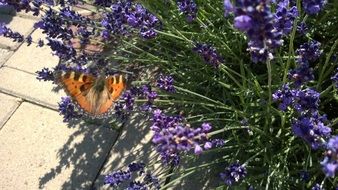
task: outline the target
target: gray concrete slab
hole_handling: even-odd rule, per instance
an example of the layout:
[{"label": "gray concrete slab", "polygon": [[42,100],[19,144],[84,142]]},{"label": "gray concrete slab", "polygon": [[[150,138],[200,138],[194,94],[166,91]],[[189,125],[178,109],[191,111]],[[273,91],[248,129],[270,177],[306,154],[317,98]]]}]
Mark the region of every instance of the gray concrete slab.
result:
[{"label": "gray concrete slab", "polygon": [[57,86],[49,82],[45,82],[36,80],[36,75],[31,74],[26,72],[11,68],[6,67],[2,67],[0,70],[1,81],[0,84],[0,91],[19,97],[23,99],[28,100],[57,110],[57,102],[61,101],[61,96],[67,96],[62,89],[57,92],[53,92],[53,89]]},{"label": "gray concrete slab", "polygon": [[161,167],[161,163],[157,153],[155,152],[151,142],[152,133],[148,124],[147,124],[145,116],[136,114],[126,122],[121,135],[115,144],[111,151],[108,159],[101,171],[95,184],[95,188],[100,190],[111,189],[108,185],[104,185],[104,177],[108,174],[114,171],[121,169],[126,169],[128,165],[133,162],[142,162],[146,164],[146,168],[154,174],[160,177],[162,176],[158,174],[162,174],[165,167]]},{"label": "gray concrete slab", "polygon": [[[23,35],[26,36],[32,32],[33,30],[33,26],[36,21],[36,20],[22,18],[22,17],[10,15],[0,14],[0,23],[4,23],[11,29],[16,32],[18,32]],[[11,39],[0,36],[0,47],[13,50],[17,49],[17,48],[20,44],[21,43],[14,42]]]},{"label": "gray concrete slab", "polygon": [[54,67],[58,64],[59,58],[56,56],[52,55],[52,53],[49,46],[40,47],[36,47],[38,46],[34,43],[29,46],[25,45],[27,44],[22,44],[17,50],[5,64],[7,66],[28,72],[33,73],[40,70],[45,67],[50,68]]},{"label": "gray concrete slab", "polygon": [[60,189],[65,190],[83,190],[90,189],[92,183],[111,147],[116,138],[116,132],[100,126],[93,126],[84,124],[68,125],[62,122],[62,117],[55,111],[35,105],[29,103],[23,102],[17,110],[8,121],[0,132],[0,189],[4,190],[23,189],[27,190],[44,189],[56,190]]},{"label": "gray concrete slab", "polygon": [[0,131],[2,127],[15,111],[20,104],[21,100],[17,98],[13,97],[0,93]]},{"label": "gray concrete slab", "polygon": [[13,52],[9,50],[0,48],[0,67],[5,63]]}]

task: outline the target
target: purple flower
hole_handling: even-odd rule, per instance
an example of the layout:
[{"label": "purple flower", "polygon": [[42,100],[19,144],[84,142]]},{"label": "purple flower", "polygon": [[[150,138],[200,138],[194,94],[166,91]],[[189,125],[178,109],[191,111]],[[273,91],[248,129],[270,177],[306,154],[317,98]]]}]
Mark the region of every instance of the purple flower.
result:
[{"label": "purple flower", "polygon": [[145,186],[146,185],[138,181],[132,181],[134,182],[130,182],[129,186],[125,189],[128,190],[147,190],[149,189]]},{"label": "purple flower", "polygon": [[118,187],[119,185],[132,179],[134,174],[138,174],[137,178],[142,179],[142,181],[132,181],[130,182],[128,187],[126,188],[129,190],[147,190],[149,186],[150,187],[155,187],[151,189],[156,189],[156,190],[160,189],[159,179],[155,176],[153,175],[149,172],[144,172],[145,166],[143,163],[133,163],[128,165],[128,169],[126,170],[121,170],[115,171],[110,174],[106,175],[105,178],[104,183],[114,187],[112,188],[122,189],[122,187]]},{"label": "purple flower", "polygon": [[301,47],[296,50],[296,53],[298,56],[297,62],[300,63],[311,61],[316,61],[321,55],[323,51],[321,50],[320,49],[321,44],[317,41],[313,40],[312,41],[305,43],[299,46]]},{"label": "purple flower", "polygon": [[312,116],[301,116],[296,120],[293,122],[292,126],[292,130],[295,135],[301,138],[311,145],[312,149],[316,149],[320,147],[323,146],[323,141],[331,135],[331,128],[325,126],[324,122],[326,121],[326,117],[325,116],[321,116],[317,113]]},{"label": "purple flower", "polygon": [[65,61],[71,59],[76,56],[76,51],[72,46],[66,45],[61,41],[58,40],[48,39],[49,42],[47,44],[51,49],[53,52],[53,54],[57,56],[61,59]]},{"label": "purple flower", "polygon": [[153,111],[153,124],[151,127],[152,131],[154,131],[154,135],[151,141],[156,145],[156,149],[161,156],[163,162],[167,164],[171,163],[177,165],[179,161],[179,155],[181,151],[186,152],[192,149],[194,149],[195,154],[199,154],[202,153],[203,149],[201,146],[207,142],[207,137],[206,133],[212,128],[207,127],[205,131],[200,127],[195,129],[190,127],[188,124],[183,124],[183,118],[179,116],[168,116],[164,114],[158,109]]},{"label": "purple flower", "polygon": [[121,1],[117,1],[111,5],[111,12],[104,15],[103,20],[102,18],[101,25],[106,29],[102,31],[102,36],[107,39],[114,35],[124,35],[130,33],[130,27],[135,28],[133,29],[138,29],[141,36],[146,39],[154,38],[157,34],[154,29],[158,29],[161,24],[157,17],[146,10],[141,4]]},{"label": "purple flower", "polygon": [[319,184],[315,184],[311,189],[312,190],[324,190]]},{"label": "purple flower", "polygon": [[314,113],[318,110],[319,104],[319,98],[320,94],[314,90],[309,88],[305,89],[291,89],[288,84],[284,84],[281,89],[276,91],[272,96],[274,101],[276,101],[280,102],[279,107],[280,110],[285,111],[290,106],[299,113],[302,114],[310,113]]},{"label": "purple flower", "polygon": [[213,139],[211,142],[213,147],[221,147],[225,145],[225,141],[222,139]]},{"label": "purple flower", "polygon": [[121,95],[120,100],[121,98],[122,102],[117,102],[115,105],[114,109],[116,114],[122,117],[126,114],[127,114],[133,110],[134,106],[135,95],[131,90],[127,90]]},{"label": "purple flower", "polygon": [[264,62],[268,59],[272,59],[273,57],[272,53],[274,49],[280,46],[283,42],[281,38],[282,36],[282,32],[277,30],[274,26],[275,18],[273,14],[271,13],[269,1],[251,0],[237,0],[236,3],[234,23],[234,26],[238,29],[246,33],[249,39],[248,46],[248,50],[251,55],[251,60],[256,63],[259,62]]},{"label": "purple flower", "polygon": [[79,118],[80,116],[75,110],[75,106],[70,97],[62,97],[61,100],[62,101],[58,103],[60,115],[63,115],[64,122],[67,122],[73,119]]},{"label": "purple flower", "polygon": [[41,39],[38,40],[38,45],[36,46],[40,47],[43,47],[44,45],[44,41]]},{"label": "purple flower", "polygon": [[40,81],[42,80],[45,81],[54,81],[55,78],[54,77],[53,71],[52,71],[47,68],[43,68],[41,71],[37,71],[36,74],[39,76],[35,77]]},{"label": "purple flower", "polygon": [[42,29],[45,34],[50,38],[58,38],[64,40],[69,40],[74,37],[73,31],[66,26],[65,25],[67,20],[72,19],[67,17],[66,10],[67,9],[63,10],[62,14],[55,11],[51,9],[50,9],[46,11],[44,16],[43,16],[39,22],[35,23],[34,27]]},{"label": "purple flower", "polygon": [[167,91],[168,92],[172,93],[176,91],[174,85],[173,87],[174,80],[172,76],[167,76],[160,74],[159,78],[158,78],[156,86],[163,90]]},{"label": "purple flower", "polygon": [[250,17],[246,15],[242,15],[235,17],[234,22],[235,29],[236,28],[244,32],[248,31],[251,27],[252,29],[252,23],[253,25],[252,21],[251,17]]},{"label": "purple flower", "polygon": [[308,32],[308,28],[306,23],[304,22],[303,22],[299,23],[299,25],[297,26],[297,30],[300,34],[304,35]]},{"label": "purple flower", "polygon": [[144,178],[144,183],[147,184],[151,184],[154,188],[154,189],[158,190],[160,189],[160,185],[159,180],[156,176],[152,175],[149,173],[148,172]]},{"label": "purple flower", "polygon": [[326,0],[303,0],[302,3],[302,5],[304,9],[307,14],[311,15],[319,13],[321,9],[325,6],[326,2]]},{"label": "purple flower", "polygon": [[280,1],[277,6],[276,13],[274,14],[275,18],[275,21],[274,26],[276,30],[280,31],[285,35],[289,34],[291,32],[293,25],[293,23],[295,19],[298,15],[298,10],[296,6],[292,6],[291,8],[287,8],[289,7],[289,0],[282,0],[284,1]]},{"label": "purple flower", "polygon": [[222,58],[220,57],[215,48],[210,45],[204,44],[196,44],[196,46],[192,49],[196,52],[203,58],[205,62],[211,65],[216,68],[223,62]]},{"label": "purple flower", "polygon": [[236,162],[232,164],[228,167],[226,168],[224,172],[220,173],[220,176],[224,183],[230,186],[237,182],[238,182],[246,176],[247,172],[247,171],[244,165],[239,164],[239,161],[236,161]]},{"label": "purple flower", "polygon": [[224,5],[223,3],[224,7],[224,16],[226,17],[231,13],[234,11],[234,7],[230,0],[224,0]]},{"label": "purple flower", "polygon": [[7,38],[9,38],[13,40],[15,42],[23,42],[24,40],[24,36],[17,32],[14,32],[9,28],[2,23],[0,23],[0,37],[1,35]]},{"label": "purple flower", "polygon": [[300,176],[301,180],[306,182],[310,179],[310,175],[309,172],[305,171],[300,171]]},{"label": "purple flower", "polygon": [[144,170],[145,164],[143,163],[132,163],[128,165],[129,171],[132,172],[139,171],[143,172]]},{"label": "purple flower", "polygon": [[30,35],[26,37],[26,41],[28,47],[29,46],[32,44],[32,37]]},{"label": "purple flower", "polygon": [[177,4],[180,11],[185,15],[188,22],[191,22],[196,19],[197,11],[197,6],[194,0],[177,0]]},{"label": "purple flower", "polygon": [[329,139],[327,144],[326,145],[325,157],[323,161],[321,163],[323,171],[328,177],[334,177],[336,172],[338,171],[338,136],[334,136]]},{"label": "purple flower", "polygon": [[130,180],[131,178],[131,172],[129,171],[124,171],[120,170],[115,172],[114,172],[105,176],[104,183],[105,184],[109,184],[111,186],[115,186],[115,187],[122,183],[123,182],[127,180]]},{"label": "purple flower", "polygon": [[293,79],[295,81],[295,85],[298,86],[302,85],[304,83],[314,79],[313,71],[311,67],[310,69],[309,62],[311,62],[316,61],[320,56],[322,54],[322,50],[320,50],[320,43],[316,41],[310,41],[310,42],[302,44],[296,51],[296,53],[298,57],[296,61],[297,63],[297,67],[289,72],[289,78]]},{"label": "purple flower", "polygon": [[314,77],[313,70],[306,61],[305,63],[298,63],[297,67],[294,69],[289,71],[288,76],[288,78],[294,81],[295,86],[299,87],[300,86],[305,83],[309,81],[314,80]]}]

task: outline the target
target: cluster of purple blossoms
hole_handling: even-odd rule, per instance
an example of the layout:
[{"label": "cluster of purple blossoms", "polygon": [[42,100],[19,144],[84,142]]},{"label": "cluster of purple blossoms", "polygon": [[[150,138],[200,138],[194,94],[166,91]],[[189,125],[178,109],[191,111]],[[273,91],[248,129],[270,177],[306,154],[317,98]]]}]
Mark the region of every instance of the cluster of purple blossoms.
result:
[{"label": "cluster of purple blossoms", "polygon": [[211,140],[212,146],[213,147],[223,147],[225,145],[225,141],[222,139],[213,139]]},{"label": "cluster of purple blossoms", "polygon": [[152,111],[153,108],[152,108],[154,100],[158,97],[158,94],[154,91],[152,89],[150,85],[142,85],[138,90],[138,96],[139,98],[143,98],[147,100],[147,102],[140,106],[140,109],[143,111]]},{"label": "cluster of purple blossoms", "polygon": [[[206,150],[212,148],[212,143],[208,141],[207,134],[212,128],[209,123],[202,123],[201,127],[195,128],[191,128],[188,124],[184,124],[182,116],[168,116],[164,114],[161,110],[157,109],[153,111],[153,123],[151,127],[152,131],[154,131],[154,135],[151,141],[156,145],[156,149],[161,156],[163,163],[169,164],[178,165],[180,159],[179,152],[186,152],[192,149],[194,149],[195,154],[200,154],[203,152],[203,148],[206,149]],[[202,149],[201,145],[203,145]]]},{"label": "cluster of purple blossoms", "polygon": [[0,23],[0,36],[4,36],[4,37],[13,39],[14,42],[23,42],[24,40],[24,36],[17,32],[13,32],[10,28],[6,27],[5,25]]},{"label": "cluster of purple blossoms", "polygon": [[216,68],[220,67],[219,66],[223,61],[222,57],[218,54],[215,48],[210,45],[206,44],[198,44],[200,43],[196,44],[194,48],[193,47],[193,51],[197,52],[203,59],[205,62],[211,65]]},{"label": "cluster of purple blossoms", "polygon": [[71,46],[69,45],[65,45],[62,41],[56,40],[55,40],[48,38],[48,42],[47,44],[51,49],[52,50],[54,55],[58,56],[60,59],[65,60],[69,60],[73,58],[75,58],[76,54],[76,50]]},{"label": "cluster of purple blossoms", "polygon": [[224,172],[220,173],[220,176],[222,180],[223,180],[225,184],[230,186],[237,182],[238,182],[242,179],[247,175],[247,171],[245,166],[240,164],[239,161],[236,161],[236,162],[232,164],[228,167],[226,168]]},{"label": "cluster of purple blossoms", "polygon": [[127,90],[121,95],[120,100],[122,100],[122,102],[116,102],[114,108],[116,114],[122,117],[124,117],[124,116],[132,111],[133,111],[134,107],[135,97],[135,92],[134,94],[133,90]]},{"label": "cluster of purple blossoms", "polygon": [[133,163],[128,165],[128,169],[123,171],[123,170],[116,171],[111,173],[111,174],[106,175],[104,180],[104,184],[108,184],[113,187],[117,187],[121,184],[132,179],[132,175],[137,172],[140,176],[144,176],[142,182],[138,181],[131,181],[126,189],[129,190],[146,190],[149,188],[146,186],[153,186],[155,190],[156,189],[160,189],[160,186],[158,178],[148,172],[144,172],[145,166],[145,164],[141,163]]},{"label": "cluster of purple blossoms", "polygon": [[289,85],[290,84],[284,84],[281,89],[277,90],[272,96],[274,101],[280,102],[279,107],[280,110],[285,111],[290,106],[299,113],[302,114],[313,113],[317,111],[319,106],[319,98],[320,94],[314,90],[309,88],[303,90],[301,89],[291,89]]},{"label": "cluster of purple blossoms", "polygon": [[[283,44],[282,36],[282,32],[277,30],[274,25],[275,23],[275,18],[271,11],[269,1],[253,0],[237,0],[234,8],[229,0],[226,0],[224,3],[226,11],[233,11],[235,15],[234,22],[234,27],[241,31],[246,33],[249,39],[248,46],[248,51],[250,52],[252,61],[256,63],[259,62],[264,62],[269,59],[272,59],[273,57],[272,51]],[[281,12],[280,25],[277,27],[282,27],[282,25],[287,23],[290,19],[289,16],[285,16]]]},{"label": "cluster of purple blossoms", "polygon": [[326,0],[303,0],[302,3],[303,8],[307,14],[311,15],[319,13],[323,8],[325,6],[326,2]]},{"label": "cluster of purple blossoms", "polygon": [[316,41],[310,41],[310,42],[302,44],[299,49],[295,50],[298,57],[296,61],[297,63],[297,67],[289,72],[289,78],[293,80],[294,80],[294,84],[297,86],[304,84],[304,83],[314,79],[313,71],[311,67],[310,66],[310,62],[315,62],[313,61],[319,60],[318,59],[322,53],[322,50],[320,50],[320,43]]},{"label": "cluster of purple blossoms", "polygon": [[301,35],[305,35],[308,31],[308,27],[306,23],[304,22],[303,22],[299,23],[299,25],[297,26],[297,30]]},{"label": "cluster of purple blossoms", "polygon": [[318,111],[320,99],[319,98],[320,94],[314,90],[309,88],[303,89],[295,88],[297,89],[291,89],[288,84],[282,85],[282,89],[278,90],[272,95],[274,101],[280,102],[279,107],[280,110],[285,111],[290,106],[297,114],[296,119],[292,123],[292,130],[295,135],[301,138],[311,145],[312,149],[316,149],[321,146],[322,146],[325,141],[331,134],[331,130],[328,126],[324,125],[327,120],[325,115],[321,116]]},{"label": "cluster of purple blossoms", "polygon": [[0,0],[0,5],[8,5],[13,7],[17,10],[15,11],[20,11],[25,10],[25,12],[33,12],[34,17],[35,16],[38,16],[40,12],[40,8],[42,4],[54,5],[54,2],[51,0],[21,0],[17,1],[7,0]]},{"label": "cluster of purple blossoms", "polygon": [[68,122],[73,119],[79,118],[81,116],[76,110],[76,106],[73,102],[70,97],[66,96],[68,97],[63,97],[61,98],[61,102],[58,103],[60,115],[63,115],[63,120],[64,122]]},{"label": "cluster of purple blossoms", "polygon": [[299,46],[301,47],[296,50],[296,53],[299,57],[297,61],[298,62],[312,62],[318,60],[318,59],[321,55],[323,51],[320,48],[321,45],[320,42],[313,40],[312,41],[305,43]]},{"label": "cluster of purple blossoms", "polygon": [[161,74],[158,79],[157,82],[156,86],[163,90],[168,91],[166,92],[174,93],[176,91],[174,85],[173,86],[174,81],[173,77],[169,75],[167,76]]},{"label": "cluster of purple blossoms", "polygon": [[129,90],[125,91],[121,97],[122,102],[117,102],[114,109],[116,114],[123,117],[123,116],[127,115],[132,111],[134,110],[134,105],[135,99],[136,97],[141,98],[143,98],[147,100],[144,104],[139,107],[143,111],[151,111],[152,109],[153,103],[155,99],[156,99],[158,95],[155,91],[152,91],[151,86],[147,85],[143,85],[139,87],[134,87]]},{"label": "cluster of purple blossoms", "polygon": [[177,5],[180,11],[185,15],[188,22],[191,22],[195,20],[196,19],[197,11],[197,6],[194,0],[177,0]]},{"label": "cluster of purple blossoms", "polygon": [[327,177],[334,177],[336,172],[338,171],[338,136],[334,136],[329,139],[327,145],[326,143],[326,148],[324,160],[321,162],[322,168]]},{"label": "cluster of purple blossoms", "polygon": [[156,29],[160,27],[160,22],[157,17],[146,10],[141,4],[128,1],[118,1],[111,5],[111,12],[104,15],[104,16],[101,22],[102,26],[105,28],[102,32],[103,38],[108,39],[113,36],[117,34],[128,34],[130,28],[134,29],[138,29],[140,34],[143,38],[148,39],[154,38],[157,34]]},{"label": "cluster of purple blossoms", "polygon": [[319,185],[318,183],[314,185],[311,189],[312,190],[325,190],[320,186],[322,185]]},{"label": "cluster of purple blossoms", "polygon": [[36,23],[35,23],[34,27],[42,29],[42,33],[46,34],[50,38],[58,38],[64,40],[69,40],[74,37],[73,31],[66,25],[65,21],[70,20],[66,17],[67,18],[63,18],[59,15],[70,15],[73,13],[69,11],[66,12],[66,9],[63,10],[63,14],[57,12],[51,9],[49,9],[41,19],[42,20]]},{"label": "cluster of purple blossoms", "polygon": [[280,31],[284,34],[282,35],[286,35],[290,33],[292,29],[294,20],[298,15],[298,10],[296,6],[291,6],[293,7],[289,8],[289,4],[290,4],[289,0],[283,0],[278,3],[275,14],[274,15],[275,19],[274,28],[278,31]]},{"label": "cluster of purple blossoms", "polygon": [[323,145],[325,141],[325,139],[329,138],[331,134],[331,128],[328,127],[324,124],[327,120],[326,116],[321,116],[317,113],[313,113],[312,116],[301,116],[294,121],[292,125],[292,130],[295,135],[301,138],[305,141],[311,145],[312,149],[317,149]]},{"label": "cluster of purple blossoms", "polygon": [[53,71],[52,71],[48,68],[44,68],[40,71],[38,71],[35,73],[39,76],[35,77],[40,81],[42,80],[45,81],[53,81],[55,80],[54,76]]}]

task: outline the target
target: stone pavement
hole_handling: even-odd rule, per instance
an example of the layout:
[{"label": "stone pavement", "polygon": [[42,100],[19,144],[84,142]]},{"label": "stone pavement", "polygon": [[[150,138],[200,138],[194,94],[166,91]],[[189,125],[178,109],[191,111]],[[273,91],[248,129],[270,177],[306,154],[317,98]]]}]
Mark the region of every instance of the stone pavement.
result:
[{"label": "stone pavement", "polygon": [[[46,82],[38,82],[35,72],[45,67],[54,67],[59,60],[52,55],[48,47],[38,48],[35,42],[29,47],[25,44],[16,43],[0,36],[0,150],[0,190],[23,189],[27,190],[44,189],[107,189],[103,184],[103,175],[136,161],[141,161],[148,163],[157,159],[149,145],[151,135],[143,123],[143,118],[134,117],[128,121],[119,138],[119,132],[102,127],[81,123],[67,124],[62,122],[62,118],[57,111],[57,102],[65,95],[62,91],[54,92],[54,84]],[[34,30],[33,25],[37,19],[24,13],[13,15],[13,12],[4,12],[0,11],[0,23],[5,22],[14,30],[26,35],[31,34],[35,40],[44,37],[40,30]]]}]

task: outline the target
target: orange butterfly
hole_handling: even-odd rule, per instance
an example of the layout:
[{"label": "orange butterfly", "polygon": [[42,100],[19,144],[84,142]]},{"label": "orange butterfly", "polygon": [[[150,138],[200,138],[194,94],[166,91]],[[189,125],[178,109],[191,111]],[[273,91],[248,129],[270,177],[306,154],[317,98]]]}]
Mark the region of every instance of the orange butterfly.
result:
[{"label": "orange butterfly", "polygon": [[115,75],[107,77],[94,77],[93,75],[81,73],[73,71],[68,71],[66,72],[62,72],[59,77],[60,81],[66,92],[76,102],[77,102],[80,107],[91,115],[96,116],[101,115],[108,112],[112,106],[114,102],[118,99],[124,90],[126,86],[126,81],[123,75]]}]

